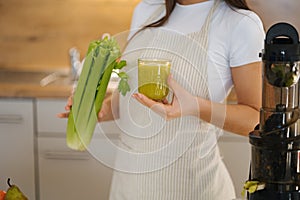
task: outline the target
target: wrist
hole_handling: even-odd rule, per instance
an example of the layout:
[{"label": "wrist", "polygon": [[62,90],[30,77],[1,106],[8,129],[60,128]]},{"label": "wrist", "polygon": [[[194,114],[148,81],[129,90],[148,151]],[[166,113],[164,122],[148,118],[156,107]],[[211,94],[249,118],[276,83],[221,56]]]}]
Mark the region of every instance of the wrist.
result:
[{"label": "wrist", "polygon": [[199,97],[193,96],[189,99],[191,100],[187,103],[186,115],[198,117],[200,116],[200,106],[198,98]]},{"label": "wrist", "polygon": [[200,97],[197,97],[198,112],[194,114],[198,117],[205,121],[210,122],[211,118],[211,101],[208,100]]}]

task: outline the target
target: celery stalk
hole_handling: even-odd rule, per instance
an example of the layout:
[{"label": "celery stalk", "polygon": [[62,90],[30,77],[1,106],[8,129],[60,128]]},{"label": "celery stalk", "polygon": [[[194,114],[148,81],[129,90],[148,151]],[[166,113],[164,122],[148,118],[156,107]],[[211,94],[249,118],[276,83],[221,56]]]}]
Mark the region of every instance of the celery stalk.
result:
[{"label": "celery stalk", "polygon": [[[71,148],[77,150],[85,150],[91,141],[98,118],[97,115],[101,108],[112,72],[116,69],[121,69],[124,65],[124,61],[120,63],[116,61],[120,56],[120,51],[116,41],[112,39],[104,38],[103,40],[92,42],[89,47],[87,55],[84,64],[73,99],[73,104],[69,115],[67,127],[67,145]],[[129,90],[129,86],[127,85],[122,92],[123,96]],[[127,80],[122,80],[123,82]]]}]

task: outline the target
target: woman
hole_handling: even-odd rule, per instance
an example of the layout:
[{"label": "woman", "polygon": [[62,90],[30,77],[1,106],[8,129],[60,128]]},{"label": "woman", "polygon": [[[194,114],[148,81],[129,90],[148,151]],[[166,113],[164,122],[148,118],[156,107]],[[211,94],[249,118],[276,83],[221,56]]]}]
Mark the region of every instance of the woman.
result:
[{"label": "woman", "polygon": [[[258,122],[261,97],[261,64],[258,55],[263,46],[264,33],[262,23],[256,14],[249,10],[244,0],[168,0],[164,2],[151,0],[144,0],[136,7],[133,17],[129,41],[123,57],[127,62],[127,72],[130,77],[131,94],[122,97],[117,94],[107,98],[98,116],[100,121],[119,119],[117,123],[122,131],[120,147],[123,151],[119,155],[114,166],[115,171],[111,188],[110,200],[146,200],[150,199],[173,200],[199,199],[204,200],[235,199],[235,192],[230,177],[219,154],[217,139],[222,133],[222,129],[246,136],[255,126]],[[137,59],[142,57],[153,58],[164,58],[172,60],[172,75],[168,78],[168,83],[174,95],[172,100],[160,102],[154,101],[137,92]],[[237,104],[227,105],[224,102],[233,85],[237,96]],[[69,110],[70,102],[67,107]]]}]

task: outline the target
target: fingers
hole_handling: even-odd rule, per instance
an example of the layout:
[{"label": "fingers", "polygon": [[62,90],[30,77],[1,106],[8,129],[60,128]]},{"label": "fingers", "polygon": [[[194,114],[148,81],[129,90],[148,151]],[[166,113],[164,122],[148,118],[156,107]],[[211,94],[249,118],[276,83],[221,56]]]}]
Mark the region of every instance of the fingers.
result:
[{"label": "fingers", "polygon": [[136,93],[131,96],[134,98],[144,105],[148,107],[152,107],[153,105],[157,103],[157,102],[154,101],[148,98],[144,95],[140,93]]},{"label": "fingers", "polygon": [[98,114],[98,121],[102,121],[106,114],[105,110],[102,109]]},{"label": "fingers", "polygon": [[65,110],[68,111],[70,110],[73,102],[73,96],[70,96],[67,101],[67,105],[65,106]]},{"label": "fingers", "polygon": [[112,115],[111,106],[111,96],[108,96],[104,99],[101,109],[98,114],[98,122],[107,121],[107,120],[111,120],[113,119]]},{"label": "fingers", "polygon": [[68,118],[69,114],[69,112],[65,112],[63,113],[58,113],[57,116],[59,118]]},{"label": "fingers", "polygon": [[[174,113],[178,113],[173,111],[175,110],[174,109],[173,102],[169,103],[167,98],[160,101],[155,101],[151,99],[140,93],[136,93],[131,96],[134,98],[142,104],[146,106],[167,120],[174,118]],[[172,75],[169,75],[168,78],[168,84],[171,90],[175,90],[179,87],[180,87],[177,83],[172,77]],[[172,98],[172,101],[174,100],[174,98]]]},{"label": "fingers", "polygon": [[57,116],[59,118],[68,118],[69,115],[69,111],[70,111],[72,106],[73,100],[73,96],[71,95],[72,96],[68,97],[67,103],[65,107],[65,110],[68,111],[68,112],[66,112],[58,113]]},{"label": "fingers", "polygon": [[198,116],[199,107],[198,104],[197,97],[196,97],[191,94],[173,79],[172,75],[168,75],[168,84],[170,88],[171,91],[172,89],[173,96],[171,102],[167,102],[167,98],[159,102],[152,100],[148,98],[142,94],[138,93],[134,94],[133,97],[134,98],[142,104],[146,106],[167,120],[168,120],[188,115],[193,115]]},{"label": "fingers", "polygon": [[166,113],[167,107],[169,105],[167,105],[163,103],[158,102],[148,98],[144,95],[140,93],[136,93],[131,96],[134,98],[142,104],[148,107],[161,116],[165,118],[167,118],[167,111]]},{"label": "fingers", "polygon": [[177,96],[176,93],[180,92],[185,91],[183,87],[174,80],[172,75],[171,73],[168,77],[168,85],[172,91],[173,91],[175,96]]},{"label": "fingers", "polygon": [[168,99],[166,99],[166,98],[161,101],[163,104],[169,104]]}]

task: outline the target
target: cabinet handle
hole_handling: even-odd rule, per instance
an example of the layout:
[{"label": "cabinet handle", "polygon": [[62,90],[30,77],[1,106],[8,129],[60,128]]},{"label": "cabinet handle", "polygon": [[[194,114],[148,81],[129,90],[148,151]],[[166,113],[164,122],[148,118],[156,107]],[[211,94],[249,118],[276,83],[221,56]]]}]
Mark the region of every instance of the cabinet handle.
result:
[{"label": "cabinet handle", "polygon": [[23,117],[20,115],[0,115],[0,123],[6,123],[15,124],[19,124],[23,121]]},{"label": "cabinet handle", "polygon": [[90,158],[90,156],[86,153],[73,152],[67,151],[46,151],[43,156],[45,159],[54,160],[89,160]]}]

